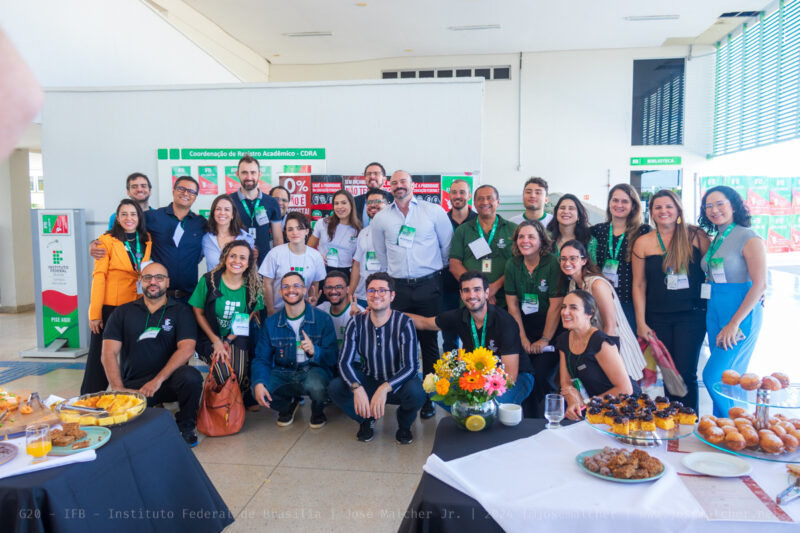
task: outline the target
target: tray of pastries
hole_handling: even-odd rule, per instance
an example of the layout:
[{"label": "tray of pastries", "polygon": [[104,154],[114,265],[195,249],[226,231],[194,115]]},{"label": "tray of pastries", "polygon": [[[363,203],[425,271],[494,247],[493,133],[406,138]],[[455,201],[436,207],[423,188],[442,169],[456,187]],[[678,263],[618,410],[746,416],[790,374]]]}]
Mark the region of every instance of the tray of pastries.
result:
[{"label": "tray of pastries", "polygon": [[697,415],[692,408],[684,407],[681,402],[670,401],[665,397],[650,398],[646,393],[629,395],[623,394],[616,396],[607,394],[602,397],[594,397],[589,400],[586,412],[586,422],[595,429],[616,437],[624,437],[633,441],[653,441],[678,439],[692,434],[697,421]]},{"label": "tray of pastries", "polygon": [[111,427],[123,424],[138,417],[146,408],[146,398],[138,392],[126,392],[106,391],[102,392],[84,395],[61,403],[56,406],[56,411],[63,423],[77,423],[81,426],[98,426]]},{"label": "tray of pastries", "polygon": [[737,401],[757,405],[765,405],[782,408],[800,408],[800,385],[792,384],[788,375],[781,372],[774,372],[767,376],[760,376],[754,373],[746,373],[742,374],[730,369],[723,372],[721,381],[713,384],[713,389],[723,396]]},{"label": "tray of pastries", "polygon": [[576,457],[576,461],[581,468],[588,473],[604,480],[627,483],[634,483],[654,481],[662,476],[666,469],[662,462],[658,459],[639,449],[634,450],[606,447],[602,449],[590,450],[583,452]]},{"label": "tray of pastries", "polygon": [[699,439],[715,448],[743,456],[772,461],[789,463],[800,462],[800,419],[789,419],[782,414],[775,414],[767,420],[767,427],[757,429],[755,415],[742,407],[731,407],[726,418],[718,418],[712,415],[703,415],[696,429],[696,434]]}]

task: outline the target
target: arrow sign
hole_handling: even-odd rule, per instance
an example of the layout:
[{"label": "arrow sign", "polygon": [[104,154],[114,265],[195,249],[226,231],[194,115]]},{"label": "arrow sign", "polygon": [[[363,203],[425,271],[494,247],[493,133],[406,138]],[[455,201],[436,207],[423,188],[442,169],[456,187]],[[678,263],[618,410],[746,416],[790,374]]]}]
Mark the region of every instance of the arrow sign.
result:
[{"label": "arrow sign", "polygon": [[57,333],[62,334],[68,329],[68,326],[62,327],[58,327],[56,325],[55,329],[59,332]]}]

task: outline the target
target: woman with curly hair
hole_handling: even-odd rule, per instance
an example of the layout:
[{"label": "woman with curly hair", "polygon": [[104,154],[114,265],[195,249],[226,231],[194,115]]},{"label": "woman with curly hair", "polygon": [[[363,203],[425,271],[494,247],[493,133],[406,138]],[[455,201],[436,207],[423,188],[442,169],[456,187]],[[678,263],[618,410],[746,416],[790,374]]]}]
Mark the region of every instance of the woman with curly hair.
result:
[{"label": "woman with curly hair", "polygon": [[[200,329],[196,349],[201,358],[209,364],[216,355],[229,363],[238,379],[245,406],[257,406],[250,392],[249,381],[249,367],[254,345],[255,333],[254,328],[258,320],[258,312],[264,309],[262,285],[256,266],[256,255],[247,241],[237,239],[224,246],[217,266],[200,280],[189,301]],[[222,385],[229,378],[228,365],[218,363],[211,370],[218,385]]]},{"label": "woman with curly hair", "polygon": [[587,250],[593,262],[596,262],[597,240],[592,234],[590,228],[588,214],[585,208],[576,196],[568,193],[560,197],[555,206],[553,219],[549,222],[546,228],[550,233],[554,246],[554,252],[558,257],[561,246],[566,242],[575,239],[582,243]]},{"label": "woman with curly hair", "polygon": [[713,390],[713,384],[720,381],[724,370],[732,369],[740,373],[745,372],[756,344],[762,321],[762,307],[760,303],[767,284],[766,252],[764,242],[750,227],[750,215],[739,194],[728,186],[717,186],[706,191],[701,202],[700,227],[717,234],[699,265],[706,274],[705,297],[709,297],[706,323],[711,354],[703,372],[703,379],[714,404],[714,415],[725,417],[733,402],[722,397]]}]

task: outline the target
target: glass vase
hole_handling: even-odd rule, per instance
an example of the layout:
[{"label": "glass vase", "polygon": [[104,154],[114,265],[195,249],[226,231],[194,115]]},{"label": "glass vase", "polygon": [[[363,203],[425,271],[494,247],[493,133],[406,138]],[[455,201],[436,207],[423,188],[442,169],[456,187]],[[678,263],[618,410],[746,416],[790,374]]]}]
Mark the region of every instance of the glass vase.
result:
[{"label": "glass vase", "polygon": [[483,431],[489,429],[497,416],[497,402],[493,399],[485,402],[476,404],[459,401],[455,401],[451,408],[451,414],[456,423],[459,427],[468,431]]}]

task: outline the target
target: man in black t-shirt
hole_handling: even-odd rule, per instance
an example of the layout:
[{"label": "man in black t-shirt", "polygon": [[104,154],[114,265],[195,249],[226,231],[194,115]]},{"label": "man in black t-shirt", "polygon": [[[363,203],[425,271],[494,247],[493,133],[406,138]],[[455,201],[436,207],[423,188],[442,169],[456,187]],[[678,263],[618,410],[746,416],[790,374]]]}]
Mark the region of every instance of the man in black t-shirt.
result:
[{"label": "man in black t-shirt", "polygon": [[148,406],[178,400],[180,409],[176,416],[176,421],[184,439],[191,448],[198,443],[195,431],[197,412],[202,391],[203,379],[199,371],[187,364],[194,352],[196,340],[196,323],[191,307],[166,296],[169,280],[166,268],[158,263],[151,263],[142,270],[141,279],[144,297],[116,308],[110,316],[104,330],[102,355],[101,359],[112,390],[133,390],[142,393],[147,399]]},{"label": "man in black t-shirt", "polygon": [[521,347],[518,324],[508,312],[487,302],[488,279],[485,274],[473,270],[463,273],[459,281],[459,289],[464,308],[447,311],[435,317],[425,317],[406,313],[414,322],[416,329],[452,331],[458,334],[465,351],[472,351],[479,345],[493,351],[494,355],[500,358],[514,386],[496,400],[500,403],[511,403],[520,404],[532,391],[534,379],[532,366],[528,357],[520,357]]}]

